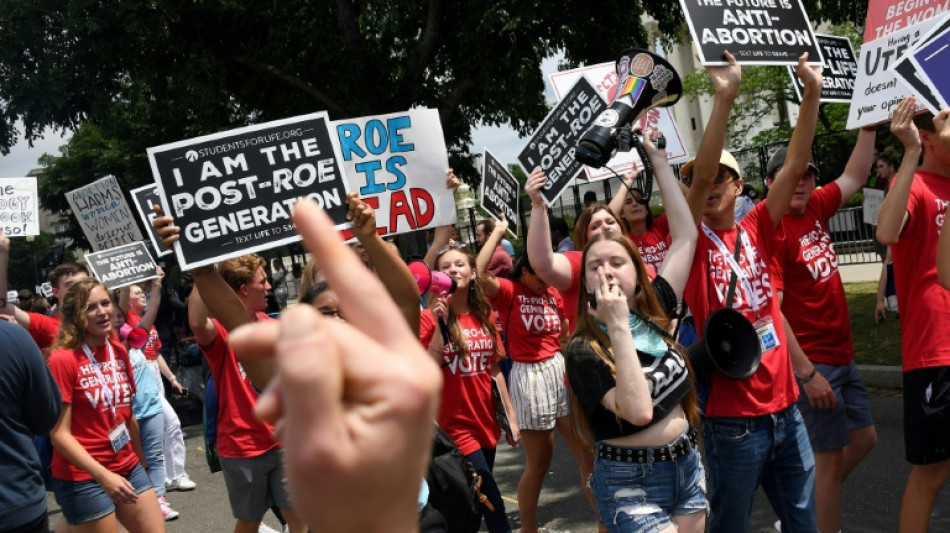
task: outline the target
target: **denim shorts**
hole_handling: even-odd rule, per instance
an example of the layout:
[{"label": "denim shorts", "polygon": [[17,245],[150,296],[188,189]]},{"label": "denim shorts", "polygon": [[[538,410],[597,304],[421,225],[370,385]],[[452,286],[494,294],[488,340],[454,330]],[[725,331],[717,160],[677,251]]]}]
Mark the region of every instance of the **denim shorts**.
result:
[{"label": "denim shorts", "polygon": [[[57,502],[60,506],[67,521],[71,525],[87,523],[107,516],[115,511],[115,505],[113,501],[105,492],[101,485],[94,480],[78,482],[54,478],[52,480],[52,488]],[[138,463],[125,476],[134,487],[136,494],[140,494],[152,488],[152,484],[144,468]]]},{"label": "denim shorts", "polygon": [[850,431],[867,427],[875,424],[871,415],[868,393],[855,362],[846,365],[831,365],[819,363],[814,364],[819,373],[828,381],[837,398],[836,405],[829,409],[812,409],[802,386],[797,406],[805,422],[811,444],[814,452],[825,452],[843,449],[850,441]]},{"label": "denim shorts", "polygon": [[688,454],[673,461],[652,461],[652,457],[645,463],[632,463],[616,461],[596,457],[590,483],[600,519],[611,533],[628,533],[632,532],[653,533],[661,531],[671,525],[673,516],[707,511],[706,484],[704,470],[697,447],[693,447]]}]

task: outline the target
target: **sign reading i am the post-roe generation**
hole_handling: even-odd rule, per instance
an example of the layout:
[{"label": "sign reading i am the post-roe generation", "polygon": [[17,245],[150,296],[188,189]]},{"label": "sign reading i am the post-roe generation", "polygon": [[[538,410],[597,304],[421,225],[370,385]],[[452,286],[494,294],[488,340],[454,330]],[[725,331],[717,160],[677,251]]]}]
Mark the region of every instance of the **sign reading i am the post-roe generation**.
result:
[{"label": "sign reading i am the post-roe generation", "polygon": [[686,16],[691,35],[703,65],[724,65],[728,63],[723,53],[728,50],[739,63],[754,65],[795,65],[803,52],[808,52],[808,64],[822,64],[822,55],[811,25],[800,0],[679,0]]},{"label": "sign reading i am the post-roe generation", "polygon": [[507,230],[513,237],[517,237],[520,222],[519,211],[519,183],[503,164],[486,148],[483,157],[483,169],[480,196],[482,206],[493,218],[500,220],[500,216],[503,212],[509,224]]},{"label": "sign reading i am the post-roe generation", "polygon": [[148,247],[143,241],[137,241],[129,244],[101,251],[86,254],[85,259],[95,278],[102,282],[110,289],[115,289],[158,277],[156,263],[149,252]]},{"label": "sign reading i am the post-roe generation", "polygon": [[518,162],[527,175],[539,168],[547,174],[547,182],[540,192],[548,206],[552,205],[563,192],[572,179],[580,172],[582,165],[575,159],[574,154],[577,143],[606,105],[604,101],[586,77],[582,76],[558,104],[552,109],[518,156]]},{"label": "sign reading i am the post-roe generation", "polygon": [[181,230],[175,251],[182,268],[189,269],[253,252],[272,248],[300,240],[292,219],[294,204],[302,197],[314,198],[341,229],[345,224],[347,184],[341,173],[337,137],[331,129],[325,111],[237,129],[147,149],[153,174],[158,185],[164,212],[170,213]]}]

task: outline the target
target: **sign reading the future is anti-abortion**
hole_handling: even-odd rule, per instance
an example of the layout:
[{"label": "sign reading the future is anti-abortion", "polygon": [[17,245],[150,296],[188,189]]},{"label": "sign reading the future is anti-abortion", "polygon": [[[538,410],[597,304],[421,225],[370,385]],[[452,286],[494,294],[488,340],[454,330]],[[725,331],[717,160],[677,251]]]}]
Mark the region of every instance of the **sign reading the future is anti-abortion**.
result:
[{"label": "sign reading the future is anti-abortion", "polygon": [[340,228],[345,224],[347,186],[341,172],[336,134],[330,129],[326,112],[321,112],[223,132],[147,149],[153,174],[158,185],[163,211],[172,215],[181,231],[179,239],[174,246],[180,265],[185,270],[253,252],[272,248],[300,240],[291,217],[295,203],[304,196],[314,199]]},{"label": "sign reading the future is anti-abortion", "polygon": [[691,35],[703,65],[723,65],[727,63],[724,52],[728,50],[739,63],[754,65],[795,65],[803,52],[808,52],[808,63],[813,64],[822,64],[822,55],[809,20],[800,0],[679,0],[686,16]]},{"label": "sign reading the future is anti-abortion", "polygon": [[364,117],[334,122],[342,155],[341,165],[351,190],[359,191],[360,199],[374,208],[379,233],[385,236],[455,223],[456,219],[454,192],[446,188],[447,151],[437,110],[420,108],[400,113]]},{"label": "sign reading the future is anti-abortion", "polygon": [[17,178],[0,178],[0,228],[7,237],[18,237],[39,235],[37,188],[36,177],[19,177]]},{"label": "sign reading the future is anti-abortion", "polygon": [[575,159],[574,154],[577,143],[606,105],[603,100],[586,77],[581,77],[557,105],[552,109],[518,156],[518,162],[527,175],[539,168],[547,174],[547,182],[540,193],[549,207],[551,206],[581,169],[582,165]]},{"label": "sign reading the future is anti-abortion", "polygon": [[158,277],[156,263],[144,242],[140,241],[110,249],[86,254],[85,259],[95,278],[102,282],[111,290]]},{"label": "sign reading the future is anti-abortion", "polygon": [[520,222],[519,213],[519,183],[503,164],[486,148],[483,157],[483,167],[480,198],[482,207],[494,218],[500,220],[500,214],[504,214],[508,222],[508,230],[512,236],[517,237]]},{"label": "sign reading the future is anti-abortion", "polygon": [[90,184],[66,193],[67,200],[93,250],[98,251],[108,249],[142,240],[142,236],[137,225],[133,214],[115,177],[110,175],[102,178]]}]

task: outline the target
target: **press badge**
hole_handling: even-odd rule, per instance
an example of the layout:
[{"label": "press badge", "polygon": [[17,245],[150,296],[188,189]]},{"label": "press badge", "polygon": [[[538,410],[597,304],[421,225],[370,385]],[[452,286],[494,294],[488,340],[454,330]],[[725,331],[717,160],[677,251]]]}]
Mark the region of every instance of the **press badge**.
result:
[{"label": "press badge", "polygon": [[766,317],[755,322],[754,326],[758,336],[761,348],[763,353],[771,349],[779,346],[779,340],[773,323],[770,317]]},{"label": "press badge", "polygon": [[109,436],[114,452],[117,453],[130,442],[130,435],[124,422],[120,422],[112,431],[111,429]]}]

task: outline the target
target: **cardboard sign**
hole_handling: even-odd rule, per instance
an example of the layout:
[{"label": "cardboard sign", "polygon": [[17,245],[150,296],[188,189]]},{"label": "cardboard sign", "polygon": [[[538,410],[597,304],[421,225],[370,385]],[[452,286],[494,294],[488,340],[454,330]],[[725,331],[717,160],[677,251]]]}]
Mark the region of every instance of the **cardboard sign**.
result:
[{"label": "cardboard sign", "polygon": [[[849,38],[828,35],[816,34],[819,45],[822,50],[825,62],[822,72],[823,80],[823,86],[820,97],[820,102],[843,103],[850,103],[858,68],[857,61]],[[791,65],[788,69],[799,101],[803,98],[804,86]]]},{"label": "cardboard sign", "polygon": [[[595,89],[606,102],[613,102],[617,91],[618,78],[614,64],[609,62],[560,72],[552,73],[549,77],[555,92],[555,96],[559,99],[583,76],[592,81]],[[648,111],[638,120],[640,130],[655,129],[663,133],[666,140],[667,159],[672,163],[687,161],[689,157],[672,113],[671,107],[656,107]],[[599,180],[615,176],[608,168],[621,175],[627,172],[638,172],[643,166],[635,149],[628,152],[619,152],[608,163],[605,168],[595,169],[585,166],[583,167],[590,180]]]},{"label": "cardboard sign", "polygon": [[723,53],[728,50],[740,64],[758,65],[796,65],[801,54],[808,52],[808,64],[822,65],[823,58],[810,22],[800,0],[679,0],[686,16],[692,38],[704,66],[728,64]]},{"label": "cardboard sign", "polygon": [[51,298],[53,295],[51,282],[43,282],[40,287],[40,293],[43,297],[47,298]]},{"label": "cardboard sign", "polygon": [[185,270],[258,251],[269,249],[300,240],[291,217],[295,203],[302,197],[313,198],[341,228],[345,224],[347,184],[342,176],[336,135],[330,129],[326,112],[321,112],[223,132],[151,148],[147,152],[165,213],[170,213],[181,230],[180,238],[174,246],[181,268]]},{"label": "cardboard sign", "polygon": [[153,184],[131,190],[130,192],[135,206],[157,257],[162,257],[173,253],[171,249],[166,248],[158,237],[152,224],[153,221],[157,216],[153,208],[154,205],[161,205],[161,200],[157,190],[157,185]]},{"label": "cardboard sign", "polygon": [[496,220],[500,220],[499,213],[504,213],[509,225],[507,230],[513,237],[517,237],[520,223],[519,210],[519,183],[503,164],[485,147],[483,157],[483,167],[480,194],[480,202],[483,208]]},{"label": "cardboard sign", "polygon": [[85,186],[66,193],[69,204],[91,246],[94,251],[104,250],[141,240],[143,238],[135,221],[134,216],[115,177],[110,175]]},{"label": "cardboard sign", "polygon": [[582,76],[560,102],[552,109],[518,156],[518,162],[527,175],[538,168],[546,172],[548,180],[541,193],[548,206],[552,205],[583,166],[573,158],[577,143],[601,111],[607,107],[605,102],[586,78]]},{"label": "cardboard sign", "polygon": [[38,218],[39,214],[39,208],[37,198],[37,188],[36,177],[18,177],[16,178],[0,178],[0,228],[7,237],[35,236],[40,234]]},{"label": "cardboard sign", "polygon": [[933,110],[935,114],[942,109],[948,109],[948,101],[950,101],[950,17],[945,17],[932,29],[936,31],[925,36],[919,45],[910,55],[910,60],[922,76],[927,85],[939,102],[938,110]]},{"label": "cardboard sign", "polygon": [[140,241],[110,249],[86,254],[85,259],[94,277],[103,283],[111,290],[130,285],[158,277],[156,271],[157,264],[150,254],[148,247],[144,242]]},{"label": "cardboard sign", "polygon": [[[861,49],[858,72],[846,127],[852,129],[888,121],[894,108],[900,101],[911,93],[898,78],[893,68],[899,58],[908,51],[935,22],[933,18],[911,27],[892,33],[885,37],[864,44]],[[923,102],[918,102],[917,110],[921,111],[926,107]]]},{"label": "cardboard sign", "polygon": [[374,208],[379,234],[391,235],[456,223],[455,195],[445,187],[445,171],[449,166],[444,138],[437,109],[420,109],[400,113],[357,118],[333,123],[341,151],[341,165],[350,190],[358,191],[362,200]]},{"label": "cardboard sign", "polygon": [[864,223],[876,226],[879,214],[885,195],[885,191],[871,188],[863,188],[863,219]]},{"label": "cardboard sign", "polygon": [[863,41],[867,43],[913,26],[925,20],[947,12],[950,8],[950,3],[945,0],[869,0]]}]

